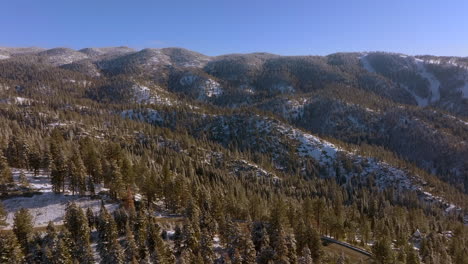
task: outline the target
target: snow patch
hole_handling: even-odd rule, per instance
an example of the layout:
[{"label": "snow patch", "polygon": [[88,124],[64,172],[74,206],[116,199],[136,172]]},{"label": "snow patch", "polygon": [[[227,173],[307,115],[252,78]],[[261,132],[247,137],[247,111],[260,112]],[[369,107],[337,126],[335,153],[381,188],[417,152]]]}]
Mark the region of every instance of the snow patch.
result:
[{"label": "snow patch", "polygon": [[218,96],[222,94],[222,88],[220,84],[214,80],[210,79],[207,79],[201,87],[203,89],[204,93],[205,96],[210,97],[214,97]]},{"label": "snow patch", "polygon": [[365,69],[369,72],[375,73],[376,72],[375,70],[370,63],[367,58],[368,54],[364,54],[363,56],[359,57],[360,61],[361,61],[362,65],[364,68]]},{"label": "snow patch", "polygon": [[[99,211],[101,204],[101,200],[83,196],[66,194],[56,194],[52,192],[52,186],[50,182],[50,178],[47,172],[41,169],[35,177],[34,172],[23,169],[17,169],[13,168],[12,173],[14,181],[17,185],[21,185],[39,193],[29,197],[15,197],[6,199],[2,201],[7,212],[7,224],[6,229],[10,229],[14,221],[14,215],[19,209],[23,208],[28,209],[29,213],[33,216],[33,223],[35,227],[40,227],[47,226],[48,222],[51,221],[59,225],[63,224],[63,219],[68,202],[74,202],[80,207],[84,209],[91,208],[95,213]],[[111,212],[118,208],[118,204],[107,204],[106,207]],[[25,175],[23,180],[21,175]]]},{"label": "snow patch", "polygon": [[437,101],[440,100],[440,93],[439,89],[440,87],[440,83],[438,79],[431,73],[427,71],[426,67],[423,60],[415,58],[416,65],[420,75],[429,81],[429,89],[430,87],[431,94],[428,99],[429,103],[432,103]]},{"label": "snow patch", "polygon": [[163,122],[164,120],[161,116],[158,111],[154,110],[155,109],[145,108],[147,109],[137,110],[129,109],[131,110],[125,110],[121,112],[121,116],[124,118],[141,121],[153,123],[158,122]]}]

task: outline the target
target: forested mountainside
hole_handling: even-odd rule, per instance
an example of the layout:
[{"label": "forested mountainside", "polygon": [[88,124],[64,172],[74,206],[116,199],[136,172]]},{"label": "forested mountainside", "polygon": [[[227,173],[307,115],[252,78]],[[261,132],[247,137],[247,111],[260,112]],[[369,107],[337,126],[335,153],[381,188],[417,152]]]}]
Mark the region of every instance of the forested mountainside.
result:
[{"label": "forested mountainside", "polygon": [[[454,57],[412,56],[382,52],[333,54],[326,56],[282,56],[264,53],[226,55],[213,57],[180,48],[134,50],[126,47],[81,49],[0,48],[0,227],[0,263],[377,263],[468,263],[468,59]],[[368,252],[371,256],[326,243],[324,239],[332,239]]]}]

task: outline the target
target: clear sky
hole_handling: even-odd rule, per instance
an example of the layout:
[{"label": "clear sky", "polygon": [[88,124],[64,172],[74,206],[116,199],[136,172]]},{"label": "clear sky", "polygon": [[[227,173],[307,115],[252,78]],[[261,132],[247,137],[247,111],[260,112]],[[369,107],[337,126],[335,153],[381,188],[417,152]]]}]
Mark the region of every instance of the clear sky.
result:
[{"label": "clear sky", "polygon": [[86,47],[119,46],[124,45],[139,49],[149,47],[183,47],[210,55],[230,53],[244,53],[262,51],[287,55],[312,54],[323,55],[340,51],[389,51],[410,54],[426,54],[468,56],[468,0],[329,0],[325,1],[305,0],[170,0],[163,1],[151,0],[122,1],[118,0],[0,0],[0,46],[13,46],[68,47],[78,49]]}]

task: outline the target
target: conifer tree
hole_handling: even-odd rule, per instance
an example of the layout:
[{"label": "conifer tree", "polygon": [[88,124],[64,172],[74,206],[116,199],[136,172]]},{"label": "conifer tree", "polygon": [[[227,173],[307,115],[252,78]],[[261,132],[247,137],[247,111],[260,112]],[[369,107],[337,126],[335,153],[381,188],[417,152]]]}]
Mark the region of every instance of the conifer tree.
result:
[{"label": "conifer tree", "polygon": [[236,248],[232,254],[231,261],[232,264],[242,264],[242,257],[238,249]]},{"label": "conifer tree", "polygon": [[88,221],[88,225],[91,231],[92,230],[96,227],[96,217],[93,211],[89,206],[86,210],[86,216]]},{"label": "conifer tree", "polygon": [[37,148],[33,148],[29,153],[28,159],[29,163],[29,167],[33,169],[34,175],[34,176],[38,176],[37,175],[42,164],[41,164],[42,162],[41,155],[38,149]]},{"label": "conifer tree", "polygon": [[24,259],[24,256],[19,243],[16,237],[16,236],[11,233],[7,232],[0,232],[0,263],[11,264],[19,264],[23,263]]},{"label": "conifer tree", "polygon": [[297,263],[297,255],[296,251],[297,251],[296,245],[296,241],[293,234],[288,234],[286,237],[286,245],[288,250],[288,254],[287,255],[290,263]]},{"label": "conifer tree", "polygon": [[71,203],[67,206],[64,219],[65,219],[64,224],[69,233],[71,241],[72,255],[73,258],[81,263],[93,263],[94,261],[90,245],[90,230],[86,216],[82,209],[78,207],[75,203]]},{"label": "conifer tree", "polygon": [[7,216],[7,212],[2,202],[0,200],[0,227],[5,226],[7,225],[6,220]]},{"label": "conifer tree", "polygon": [[127,222],[126,224],[124,254],[126,263],[129,263],[134,264],[138,263],[138,250],[136,242],[132,231],[129,223]]},{"label": "conifer tree", "polygon": [[254,264],[256,261],[256,253],[255,246],[252,241],[250,235],[251,234],[244,234],[242,237],[242,248],[243,246],[242,255],[242,263],[245,264]]},{"label": "conifer tree", "polygon": [[53,252],[52,253],[52,259],[50,263],[57,264],[72,264],[73,262],[72,257],[69,246],[65,239],[61,237],[57,242],[57,244]]},{"label": "conifer tree", "polygon": [[174,235],[173,234],[174,248],[174,254],[179,257],[183,249],[183,236],[182,231],[179,225],[178,224],[175,228]]},{"label": "conifer tree", "polygon": [[32,221],[32,217],[28,210],[24,208],[21,208],[20,210],[16,212],[14,216],[13,231],[16,236],[18,240],[18,241],[23,249],[23,252],[26,253],[28,248],[28,243],[29,241],[32,237],[33,225]]},{"label": "conifer tree", "polygon": [[405,258],[406,264],[419,264],[420,262],[418,254],[412,248],[408,247],[407,251],[406,260]]},{"label": "conifer tree", "polygon": [[114,263],[119,264],[124,262],[123,250],[120,245],[118,241],[118,235],[116,226],[115,222],[112,217],[108,212],[106,208],[102,205],[101,207],[98,224],[99,240],[98,248],[100,253],[101,259],[101,263],[112,264]]},{"label": "conifer tree", "polygon": [[165,263],[169,262],[170,256],[170,252],[162,238],[161,234],[161,229],[159,225],[154,217],[150,217],[148,224],[147,244],[150,251],[150,254],[154,260],[158,260],[159,263]]},{"label": "conifer tree", "polygon": [[203,228],[201,232],[200,251],[201,254],[205,263],[213,263],[214,259],[213,244],[213,238],[211,234],[207,229],[208,228]]},{"label": "conifer tree", "polygon": [[76,190],[80,195],[84,195],[86,191],[86,169],[82,160],[78,149],[74,149],[72,155],[69,160],[68,163],[68,177],[70,180],[70,187],[72,191],[72,194],[74,194]]},{"label": "conifer tree", "polygon": [[7,161],[6,157],[4,157],[2,152],[0,148],[0,185],[1,185],[13,182],[13,179],[11,171]]},{"label": "conifer tree", "polygon": [[264,247],[268,247],[270,242],[268,234],[265,227],[264,227],[263,223],[259,222],[254,222],[253,224],[251,234],[253,244],[254,243],[257,253],[261,251]]},{"label": "conifer tree", "polygon": [[8,161],[9,164],[14,167],[21,168],[27,168],[28,166],[29,146],[23,137],[18,136],[14,135],[10,140],[7,147],[6,154]]},{"label": "conifer tree", "polygon": [[188,221],[183,227],[182,233],[184,249],[183,247],[183,251],[187,249],[194,253],[194,254],[199,252],[198,251],[199,242],[193,229],[192,225]]},{"label": "conifer tree", "polygon": [[64,241],[62,237],[60,237],[53,223],[49,222],[47,226],[46,233],[43,240],[43,245],[42,245],[44,253],[44,262],[49,263],[72,263],[71,255],[70,250]]},{"label": "conifer tree", "polygon": [[377,240],[375,244],[373,245],[372,249],[373,255],[374,253],[376,263],[381,264],[388,264],[393,263],[394,259],[393,258],[393,253],[390,244],[389,240],[385,237],[380,238],[382,239]]},{"label": "conifer tree", "polygon": [[179,263],[182,264],[191,264],[195,262],[195,256],[191,250],[187,248],[186,248],[182,250],[181,255],[179,258]]},{"label": "conifer tree", "polygon": [[96,149],[94,142],[92,142],[91,138],[88,137],[83,140],[80,143],[81,150],[84,164],[85,164],[87,173],[91,178],[91,182],[95,184],[101,183],[102,179],[103,170],[101,160],[97,150]]},{"label": "conifer tree", "polygon": [[300,258],[299,259],[299,264],[313,264],[312,255],[310,249],[309,250],[308,246],[305,246],[302,251],[302,254]]},{"label": "conifer tree", "polygon": [[51,173],[50,178],[51,176],[51,180],[52,188],[55,193],[59,193],[60,191],[65,192],[65,183],[66,177],[68,173],[68,169],[66,163],[63,151],[60,149],[58,149],[56,154],[52,156]]},{"label": "conifer tree", "polygon": [[107,183],[109,184],[110,188],[110,193],[113,198],[120,198],[124,187],[123,180],[121,172],[121,169],[117,161],[113,160],[109,165],[107,172],[106,179],[107,177]]},{"label": "conifer tree", "polygon": [[135,225],[135,239],[138,249],[138,258],[140,262],[144,262],[145,263],[149,262],[150,254],[147,244],[148,224],[147,218],[145,212],[141,210],[137,212],[137,217]]},{"label": "conifer tree", "polygon": [[28,253],[26,256],[26,262],[29,263],[41,263],[46,256],[45,255],[41,245],[42,241],[42,240],[41,236],[37,233],[36,233],[31,240],[28,245]]}]

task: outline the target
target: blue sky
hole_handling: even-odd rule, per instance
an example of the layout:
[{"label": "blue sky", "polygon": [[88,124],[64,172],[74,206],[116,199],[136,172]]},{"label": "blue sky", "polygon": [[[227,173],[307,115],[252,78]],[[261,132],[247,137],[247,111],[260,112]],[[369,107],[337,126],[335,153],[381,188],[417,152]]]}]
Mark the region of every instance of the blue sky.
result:
[{"label": "blue sky", "polygon": [[68,47],[78,49],[86,47],[119,46],[123,45],[135,48],[176,46],[186,48],[210,55],[261,51],[287,55],[311,54],[322,55],[340,51],[388,51],[412,54],[426,54],[468,56],[468,1],[464,0],[405,0],[331,0],[325,1],[303,0],[194,0],[190,1],[174,0],[165,1],[137,0],[130,1],[110,0],[0,0],[0,46],[13,46]]}]

